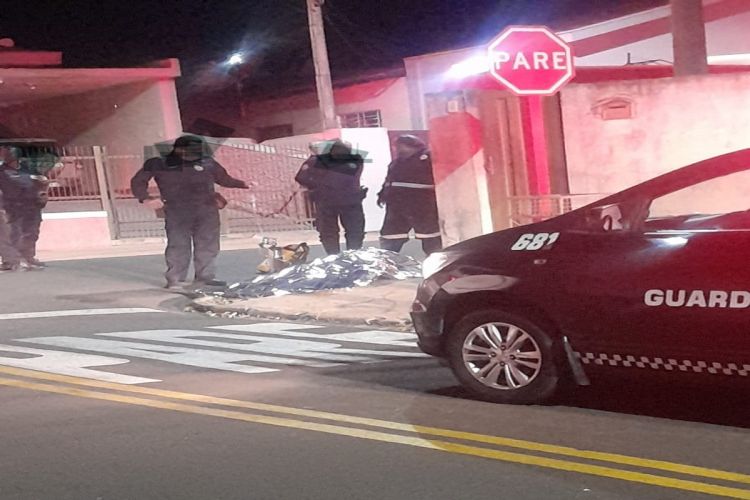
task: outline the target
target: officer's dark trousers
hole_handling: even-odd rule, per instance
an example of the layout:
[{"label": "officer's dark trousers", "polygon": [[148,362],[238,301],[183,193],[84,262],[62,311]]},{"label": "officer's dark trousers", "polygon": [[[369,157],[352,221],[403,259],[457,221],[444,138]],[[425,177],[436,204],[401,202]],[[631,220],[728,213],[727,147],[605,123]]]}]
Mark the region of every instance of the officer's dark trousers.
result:
[{"label": "officer's dark trousers", "polygon": [[339,220],[345,231],[346,246],[348,250],[357,250],[362,248],[365,235],[365,218],[362,203],[347,205],[330,205],[318,203],[317,210],[316,227],[319,233],[321,243],[328,255],[333,255],[341,252],[340,241],[340,233]]},{"label": "officer's dark trousers", "polygon": [[220,250],[220,220],[218,208],[209,206],[169,206],[165,208],[166,221],[167,245],[165,254],[167,266],[166,279],[168,284],[174,284],[187,280],[189,267],[192,257],[194,266],[196,281],[209,281],[215,278],[215,262]]},{"label": "officer's dark trousers", "polygon": [[12,206],[6,207],[6,211],[10,233],[10,244],[21,258],[29,260],[34,259],[36,254],[36,245],[39,238],[42,219],[42,210],[32,205]]},{"label": "officer's dark trousers", "polygon": [[18,252],[11,243],[11,229],[7,221],[7,216],[0,208],[0,259],[3,263],[11,265],[19,264],[20,258]]},{"label": "officer's dark trousers", "polygon": [[400,252],[404,244],[408,241],[410,231],[414,230],[416,238],[421,240],[424,253],[428,255],[441,249],[442,242],[437,205],[433,194],[428,194],[412,189],[413,193],[401,194],[400,199],[388,202],[383,226],[381,231],[380,242],[381,248],[395,252]]}]

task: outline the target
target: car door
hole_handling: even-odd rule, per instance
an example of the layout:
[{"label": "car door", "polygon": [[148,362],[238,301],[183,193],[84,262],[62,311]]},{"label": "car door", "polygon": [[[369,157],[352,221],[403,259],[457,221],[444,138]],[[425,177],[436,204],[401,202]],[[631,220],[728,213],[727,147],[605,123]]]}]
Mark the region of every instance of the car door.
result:
[{"label": "car door", "polygon": [[[556,261],[550,263],[561,280],[560,294],[567,297],[559,302],[561,322],[586,362],[602,365],[647,368],[668,371],[746,376],[750,362],[750,267],[746,263],[750,254],[750,202],[745,199],[750,190],[750,171],[740,170],[712,178],[704,176],[695,185],[674,178],[674,185],[660,186],[656,192],[644,193],[641,214],[635,208],[624,226],[602,228],[596,225],[563,233],[556,248]],[[627,199],[620,206],[628,207]]]},{"label": "car door", "polygon": [[750,365],[750,267],[747,260],[750,255],[750,230],[713,230],[676,232],[670,235],[663,232],[646,235],[652,238],[663,238],[677,248],[662,271],[646,278],[639,288],[643,293],[643,321],[647,324],[632,336],[633,346],[641,345],[640,352],[653,356],[661,355],[683,361],[691,360],[700,364],[678,365],[681,370],[714,372],[745,364]]},{"label": "car door", "polygon": [[[645,291],[665,282],[668,277],[677,275],[672,267],[679,249],[675,235],[649,234],[629,230],[604,232],[574,229],[562,232],[552,253],[538,263],[539,271],[549,275],[549,291],[545,306],[562,330],[570,339],[574,348],[584,356],[593,359],[608,361],[610,357],[627,355],[644,354],[643,339],[655,318],[645,318],[645,314],[655,312],[646,308],[644,302]],[[651,337],[650,345],[665,344],[664,340]]]}]

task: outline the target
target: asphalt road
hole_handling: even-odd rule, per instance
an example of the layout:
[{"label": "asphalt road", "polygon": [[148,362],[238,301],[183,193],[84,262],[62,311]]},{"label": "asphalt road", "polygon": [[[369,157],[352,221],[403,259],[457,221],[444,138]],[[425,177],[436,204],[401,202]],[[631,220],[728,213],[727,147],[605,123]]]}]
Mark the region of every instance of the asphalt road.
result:
[{"label": "asphalt road", "polygon": [[[648,381],[608,380],[586,390],[568,391],[548,406],[516,407],[488,404],[467,398],[446,368],[419,353],[409,335],[340,327],[219,319],[181,312],[186,298],[161,291],[161,256],[101,260],[58,262],[45,271],[0,275],[0,499],[498,499],[635,499],[750,498],[750,406],[747,395],[729,388],[677,387]],[[224,253],[220,265],[224,278],[251,274],[261,255],[253,252]]]}]

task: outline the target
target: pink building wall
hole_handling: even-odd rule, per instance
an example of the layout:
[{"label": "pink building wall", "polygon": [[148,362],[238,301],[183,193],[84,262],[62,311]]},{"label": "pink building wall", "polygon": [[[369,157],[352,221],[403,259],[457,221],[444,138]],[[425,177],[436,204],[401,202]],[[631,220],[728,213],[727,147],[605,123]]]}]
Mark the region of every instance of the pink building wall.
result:
[{"label": "pink building wall", "polygon": [[110,150],[131,153],[142,152],[145,145],[163,141],[178,136],[182,129],[174,83],[172,79],[132,83],[80,94],[55,97],[50,99],[33,101],[5,108],[2,113],[2,123],[20,136],[45,137],[55,139],[62,145],[88,146],[93,145],[107,146]]},{"label": "pink building wall", "polygon": [[[571,193],[612,193],[679,167],[721,154],[750,147],[750,115],[742,110],[750,109],[750,72],[676,78],[667,78],[582,84],[571,84],[562,91],[561,97],[567,164]],[[606,120],[602,118],[599,105],[614,97],[630,103],[633,118]]]},{"label": "pink building wall", "polygon": [[[412,123],[408,105],[409,99],[406,78],[392,78],[358,84],[335,90],[336,110],[338,115],[376,110],[381,111],[382,127],[397,130],[410,130]],[[244,123],[251,128],[257,128],[291,124],[295,135],[311,134],[320,130],[321,124],[315,93],[306,93],[299,95],[266,101],[245,103],[245,116]]]}]

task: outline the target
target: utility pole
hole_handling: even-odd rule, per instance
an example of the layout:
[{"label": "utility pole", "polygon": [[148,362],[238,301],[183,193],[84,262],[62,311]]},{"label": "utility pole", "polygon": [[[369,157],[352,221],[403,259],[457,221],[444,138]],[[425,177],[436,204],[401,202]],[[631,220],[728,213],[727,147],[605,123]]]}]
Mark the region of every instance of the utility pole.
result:
[{"label": "utility pole", "polygon": [[335,111],[335,105],[325,33],[322,12],[322,6],[326,0],[307,0],[308,17],[313,59],[315,68],[316,82],[320,113],[323,130],[334,129],[339,127]]},{"label": "utility pole", "polygon": [[675,76],[684,76],[704,74],[708,73],[707,51],[705,25],[703,17],[703,0],[671,0],[671,11],[673,39],[673,47]]}]

